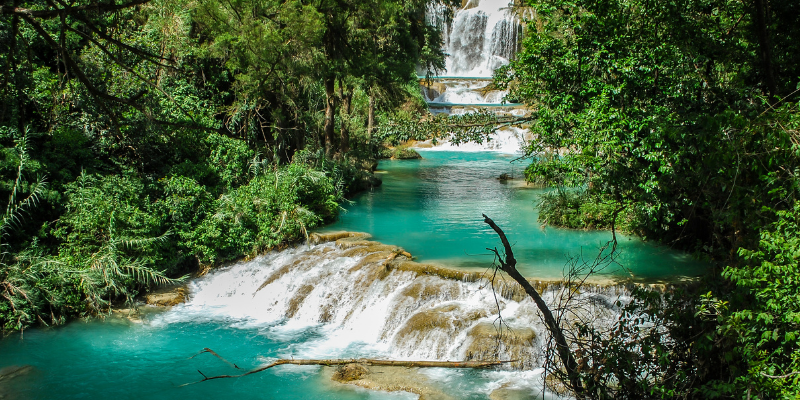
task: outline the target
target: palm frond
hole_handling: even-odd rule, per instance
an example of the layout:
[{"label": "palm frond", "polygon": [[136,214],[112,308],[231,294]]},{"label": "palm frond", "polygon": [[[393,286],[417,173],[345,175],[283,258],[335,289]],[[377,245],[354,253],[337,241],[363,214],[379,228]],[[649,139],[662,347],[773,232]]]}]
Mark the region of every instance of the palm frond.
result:
[{"label": "palm frond", "polygon": [[166,242],[168,238],[172,233],[171,231],[168,231],[163,234],[159,236],[155,237],[146,238],[126,239],[119,240],[119,243],[124,247],[131,249],[135,248],[139,248],[146,245],[154,243],[161,243]]},{"label": "palm frond", "polygon": [[[41,177],[33,186],[33,188],[28,196],[18,202],[16,198],[18,191],[18,186],[20,177],[18,175],[18,181],[13,188],[11,197],[7,206],[5,213],[0,221],[0,235],[6,234],[7,229],[15,225],[18,226],[21,222],[22,213],[38,204],[39,198],[46,189],[48,183]],[[23,172],[20,169],[19,173]]]}]

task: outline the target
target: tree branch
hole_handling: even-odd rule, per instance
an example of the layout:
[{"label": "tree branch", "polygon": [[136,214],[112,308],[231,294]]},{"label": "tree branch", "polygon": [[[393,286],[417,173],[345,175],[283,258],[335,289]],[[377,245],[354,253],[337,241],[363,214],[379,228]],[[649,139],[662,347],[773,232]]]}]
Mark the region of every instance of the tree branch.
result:
[{"label": "tree branch", "polygon": [[549,331],[556,343],[556,349],[569,377],[569,385],[578,398],[583,398],[584,393],[584,389],[578,373],[578,365],[561,328],[547,305],[533,286],[516,269],[516,260],[513,255],[513,251],[509,242],[505,234],[502,230],[494,221],[484,214],[482,214],[485,223],[489,225],[499,236],[503,245],[505,253],[505,259],[500,255],[497,249],[488,249],[496,255],[500,264],[500,269],[522,286],[525,291],[533,300],[542,314]]},{"label": "tree branch", "polygon": [[129,3],[115,4],[92,3],[85,5],[73,7],[66,7],[61,9],[41,10],[33,10],[24,8],[4,5],[0,9],[0,15],[16,15],[24,17],[29,17],[40,19],[49,19],[58,17],[64,15],[68,15],[86,11],[98,12],[102,13],[107,12],[116,11],[148,3],[151,0],[135,0]]}]

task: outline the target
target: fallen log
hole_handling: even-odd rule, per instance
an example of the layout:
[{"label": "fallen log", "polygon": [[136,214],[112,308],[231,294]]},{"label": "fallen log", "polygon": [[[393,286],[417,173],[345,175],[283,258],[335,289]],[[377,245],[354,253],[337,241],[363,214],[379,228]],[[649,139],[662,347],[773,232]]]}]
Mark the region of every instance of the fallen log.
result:
[{"label": "fallen log", "polygon": [[[514,362],[518,360],[471,361],[411,361],[376,359],[362,359],[279,359],[241,374],[235,375],[227,375],[207,376],[198,370],[199,373],[203,376],[202,380],[181,385],[181,387],[198,383],[213,379],[230,378],[238,378],[253,374],[281,365],[308,365],[337,366],[351,364],[358,364],[372,366],[390,366],[416,368],[471,368],[476,369],[492,367]],[[205,353],[209,353],[219,358],[229,364],[235,366],[235,364],[229,362],[210,349],[206,348],[198,354]]]}]

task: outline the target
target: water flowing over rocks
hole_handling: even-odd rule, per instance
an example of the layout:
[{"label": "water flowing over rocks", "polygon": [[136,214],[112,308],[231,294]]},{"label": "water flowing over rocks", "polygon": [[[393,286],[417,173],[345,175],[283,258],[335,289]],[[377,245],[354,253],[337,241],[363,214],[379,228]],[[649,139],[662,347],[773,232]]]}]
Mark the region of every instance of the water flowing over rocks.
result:
[{"label": "water flowing over rocks", "polygon": [[495,69],[507,63],[519,51],[522,35],[522,25],[517,15],[511,11],[507,0],[469,0],[464,3],[462,8],[456,9],[451,22],[445,18],[445,9],[441,6],[433,6],[428,9],[427,16],[428,22],[441,28],[445,34],[444,50],[449,56],[446,61],[447,76],[490,77]]},{"label": "water flowing over rocks", "polygon": [[183,284],[178,286],[174,286],[158,289],[145,295],[144,298],[146,304],[154,306],[167,307],[171,307],[186,301],[188,294],[188,290]]},{"label": "water flowing over rocks", "polygon": [[[289,335],[300,330],[314,328],[322,332],[319,340],[286,356],[307,357],[373,356],[404,360],[518,360],[507,368],[522,370],[534,370],[542,365],[546,331],[535,306],[515,282],[496,279],[492,291],[491,270],[457,270],[412,261],[412,256],[399,247],[371,241],[368,234],[346,232],[311,235],[307,244],[290,249],[268,253],[253,260],[228,266],[191,282],[188,302],[173,307],[172,318],[196,320],[200,314],[209,319],[231,320],[233,324],[251,328],[255,327]],[[566,288],[559,282],[534,281],[544,298],[553,305],[569,293],[581,301],[583,313],[573,318],[613,318],[617,313],[615,303],[626,296],[625,286],[605,285],[588,285],[578,288]]]},{"label": "water flowing over rocks", "polygon": [[[427,22],[438,27],[444,32],[443,50],[447,55],[445,62],[446,71],[432,79],[420,79],[420,89],[432,114],[460,115],[488,111],[500,116],[520,117],[529,115],[530,111],[525,105],[511,102],[506,99],[508,91],[497,88],[492,81],[494,70],[509,63],[519,50],[522,37],[523,25],[511,2],[504,0],[463,0],[461,8],[450,10],[441,5],[428,7]],[[435,144],[430,141],[418,143],[414,147],[440,150],[481,151],[488,150],[516,154],[533,138],[527,129],[518,127],[504,127],[491,136],[495,139],[480,143],[471,143],[454,146],[445,138]],[[448,18],[448,11],[452,12],[452,19]]]}]

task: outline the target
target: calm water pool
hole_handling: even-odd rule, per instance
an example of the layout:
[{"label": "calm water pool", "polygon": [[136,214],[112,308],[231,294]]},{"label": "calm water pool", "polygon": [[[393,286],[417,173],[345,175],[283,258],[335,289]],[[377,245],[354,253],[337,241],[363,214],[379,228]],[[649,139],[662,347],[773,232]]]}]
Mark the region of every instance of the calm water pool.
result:
[{"label": "calm water pool", "polygon": [[[496,235],[483,221],[482,214],[489,216],[505,231],[513,246],[519,269],[526,277],[560,278],[568,259],[572,257],[594,258],[600,248],[612,238],[611,232],[561,229],[540,226],[536,206],[540,197],[547,189],[535,189],[524,186],[522,172],[527,164],[523,161],[512,162],[517,156],[496,152],[433,151],[419,150],[424,158],[419,160],[384,160],[380,162],[378,174],[384,181],[382,186],[356,196],[336,223],[326,227],[324,231],[347,230],[368,232],[378,241],[403,247],[422,262],[431,262],[464,268],[485,268],[493,261],[486,248],[500,245]],[[701,275],[705,267],[686,254],[617,234],[619,245],[618,265],[611,265],[602,272],[603,277],[634,277],[641,280],[658,280]],[[503,182],[497,179],[504,172],[518,179]]]}]

